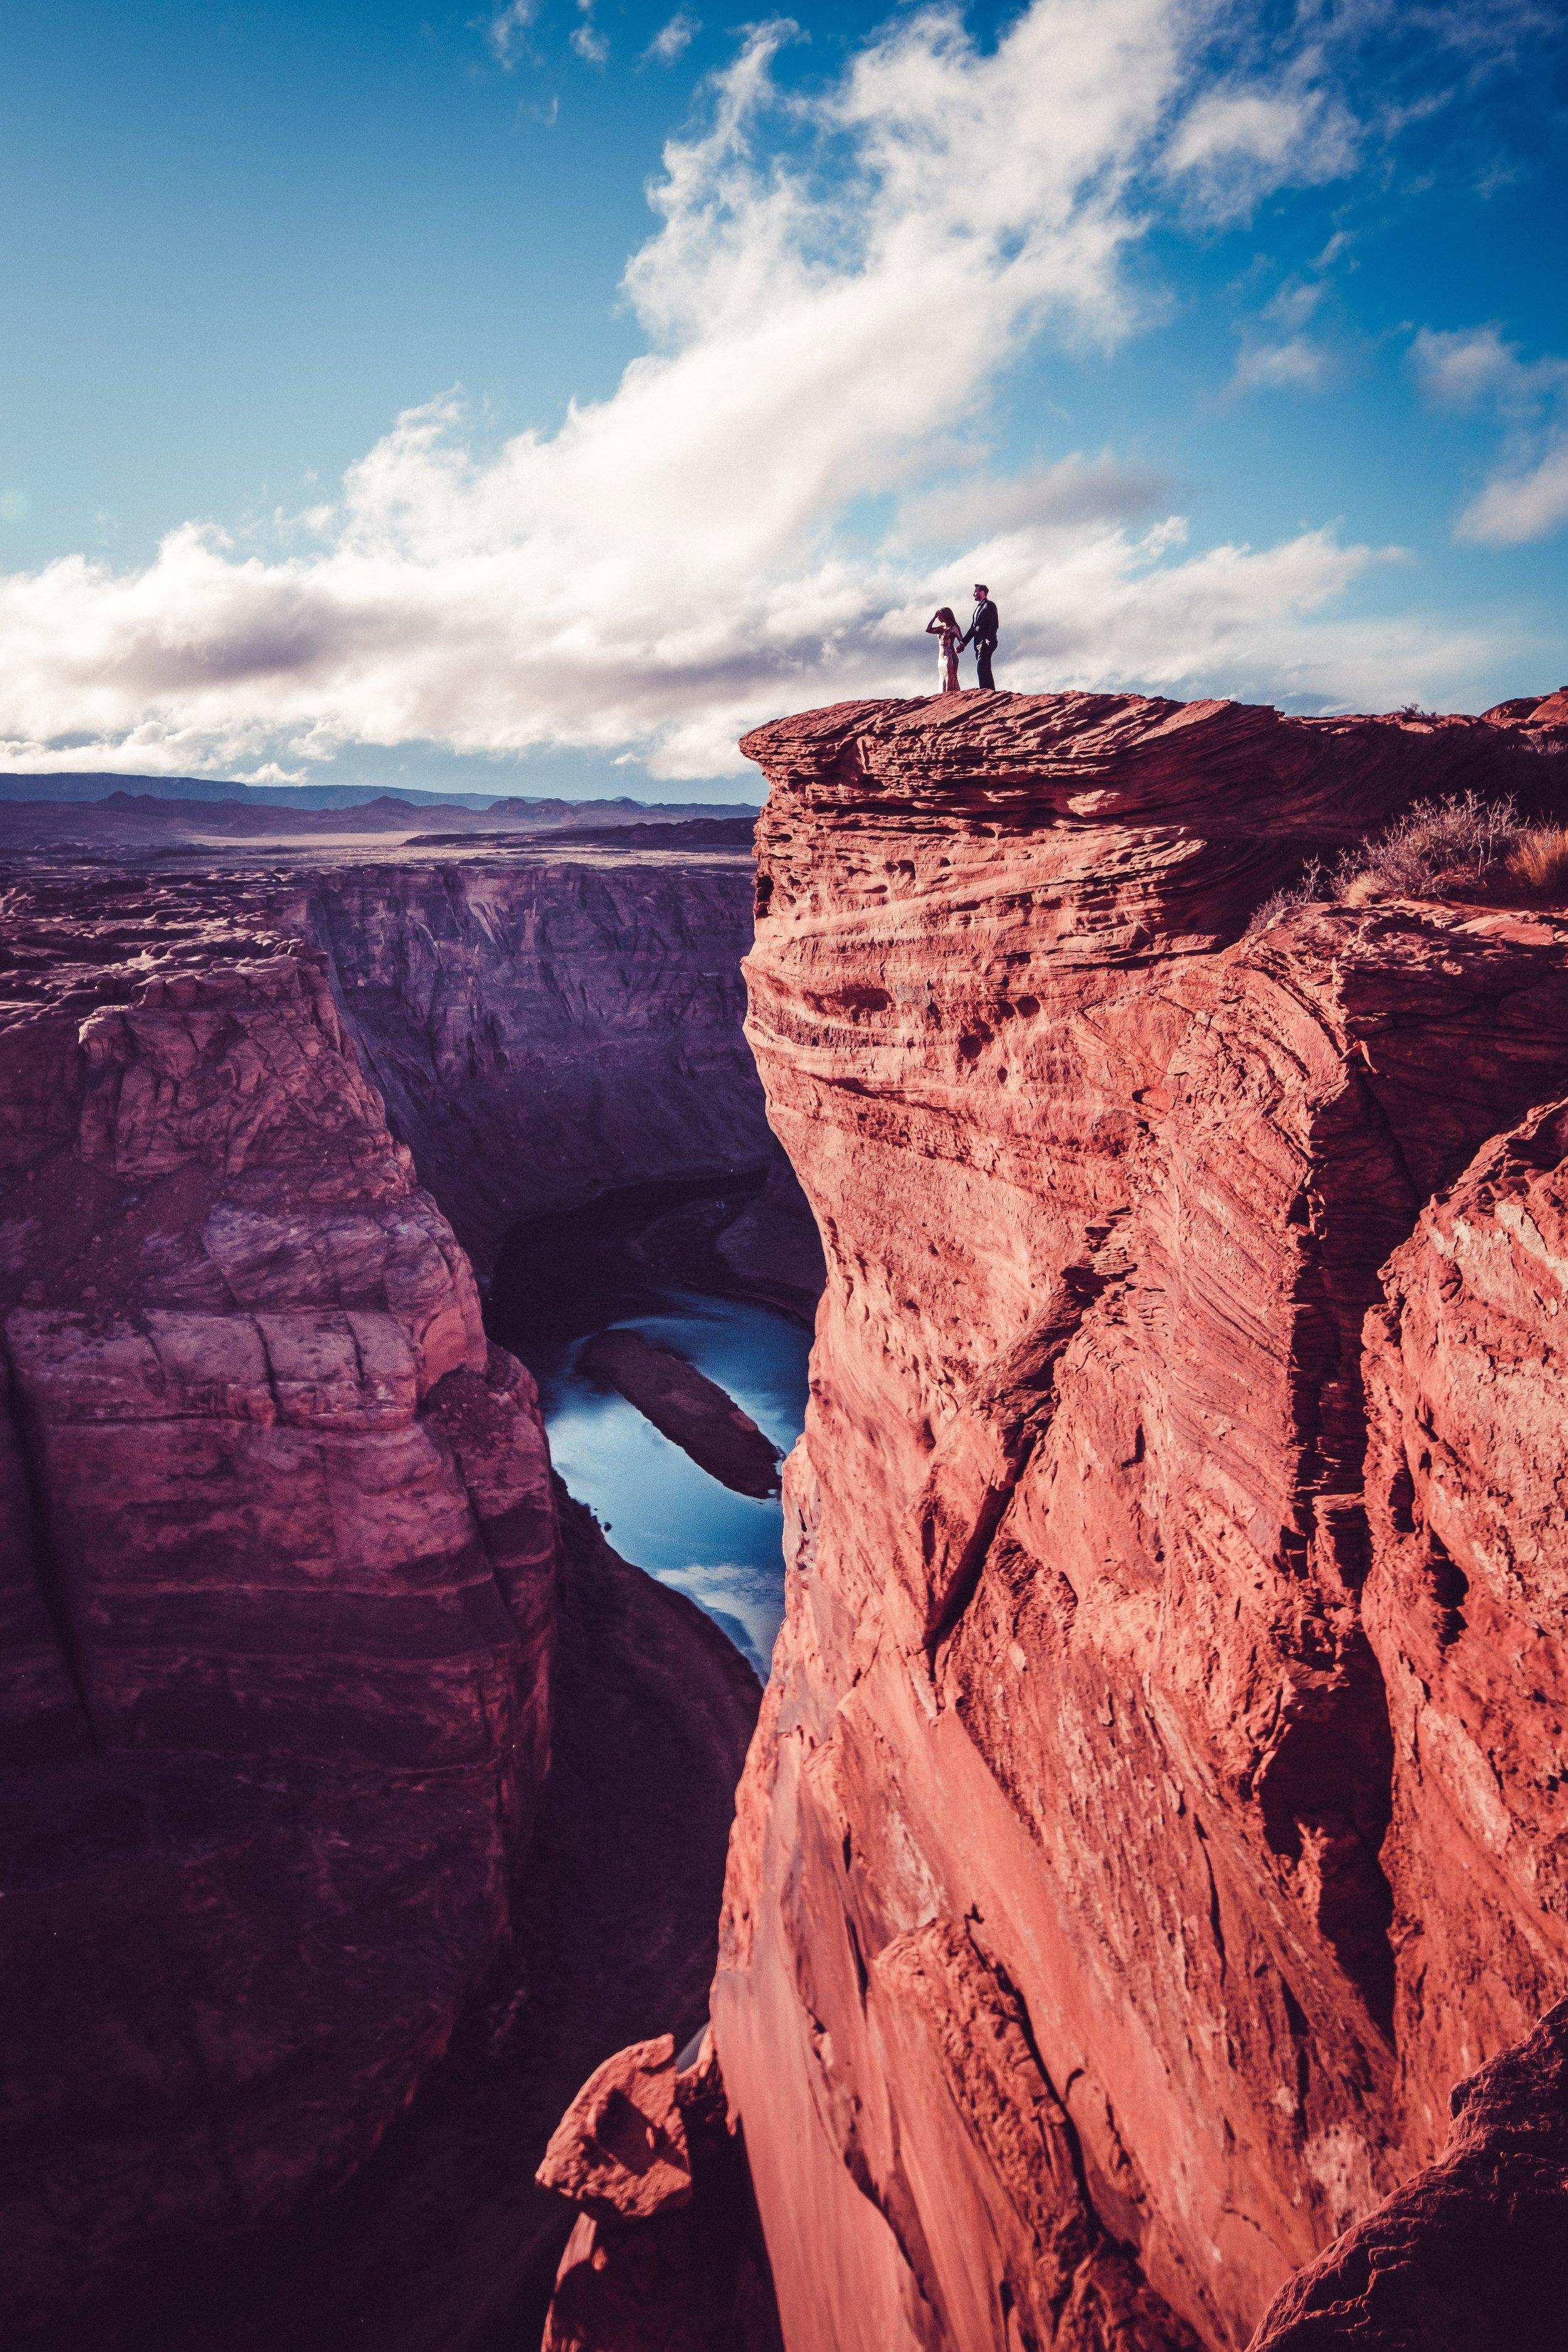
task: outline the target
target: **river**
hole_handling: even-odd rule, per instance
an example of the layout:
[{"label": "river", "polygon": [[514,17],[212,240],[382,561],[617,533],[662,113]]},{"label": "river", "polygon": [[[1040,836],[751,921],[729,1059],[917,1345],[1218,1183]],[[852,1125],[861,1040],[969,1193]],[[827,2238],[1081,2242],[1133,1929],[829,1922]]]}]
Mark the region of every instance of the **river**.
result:
[{"label": "river", "polygon": [[[705,1472],[621,1396],[591,1380],[578,1361],[587,1340],[607,1328],[630,1328],[685,1358],[720,1386],[785,1452],[801,1433],[806,1399],[810,1333],[771,1307],[700,1288],[702,1267],[714,1261],[704,1244],[732,1196],[674,1187],[648,1187],[584,1212],[535,1220],[510,1241],[492,1285],[489,1321],[496,1338],[522,1358],[537,1380],[554,1465],[572,1494],[593,1510],[621,1555],[689,1597],[719,1624],[764,1679],[784,1603],[781,1504],[736,1494]],[[673,1264],[687,1278],[668,1278]]]}]

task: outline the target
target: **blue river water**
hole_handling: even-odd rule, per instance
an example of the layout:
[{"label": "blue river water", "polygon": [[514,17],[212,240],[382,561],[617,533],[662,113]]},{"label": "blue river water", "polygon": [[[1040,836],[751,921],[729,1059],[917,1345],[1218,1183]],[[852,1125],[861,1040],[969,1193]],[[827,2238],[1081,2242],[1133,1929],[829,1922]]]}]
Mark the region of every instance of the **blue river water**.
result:
[{"label": "blue river water", "polygon": [[[532,1341],[521,1348],[537,1379],[554,1464],[571,1493],[595,1511],[617,1552],[693,1600],[722,1628],[764,1678],[784,1607],[781,1504],[735,1494],[701,1469],[617,1393],[597,1386],[578,1367],[589,1333]],[[808,1332],[764,1307],[671,1287],[648,1297],[646,1310],[609,1316],[596,1328],[631,1328],[680,1354],[717,1383],[786,1453],[801,1432],[807,1393]]]}]

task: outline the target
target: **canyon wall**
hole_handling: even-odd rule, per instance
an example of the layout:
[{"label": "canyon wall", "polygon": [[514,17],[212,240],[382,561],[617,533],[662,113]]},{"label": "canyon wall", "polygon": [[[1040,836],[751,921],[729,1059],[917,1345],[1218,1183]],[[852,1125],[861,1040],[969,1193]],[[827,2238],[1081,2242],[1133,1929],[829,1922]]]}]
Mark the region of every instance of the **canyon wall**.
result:
[{"label": "canyon wall", "polygon": [[744,746],[766,771],[749,1028],[775,1126],[814,1203],[829,1259],[805,1434],[787,1467],[789,1612],[740,1798],[713,2010],[722,2072],[747,2141],[790,2352],[1244,2345],[1281,2283],[1442,2149],[1450,2087],[1531,2026],[1563,1989],[1561,1360],[1553,1351],[1568,1042],[1568,920],[1549,913],[1420,902],[1306,908],[1248,937],[1247,918],[1308,854],[1328,855],[1418,794],[1477,785],[1551,801],[1558,769],[1511,726],[1471,720],[1298,720],[1230,705],[1005,695],[836,708],[759,730]]},{"label": "canyon wall", "polygon": [[[590,1526],[563,1542],[531,1381],[485,1337],[473,1271],[444,1207],[483,1248],[521,1210],[644,1179],[778,1161],[740,1028],[739,957],[750,931],[750,859],[599,861],[574,859],[290,871],[100,872],[41,861],[5,877],[0,1022],[0,1737],[5,2098],[0,2302],[16,2340],[55,2347],[235,2342],[286,2280],[341,2331],[398,2277],[381,2340],[425,2348],[538,2291],[569,2224],[528,2181],[545,2134],[580,2075],[626,2034],[700,2021],[731,1791],[757,1703],[755,1677],[692,1606],[609,1556]],[[380,2165],[374,2210],[338,2203],[337,2235],[283,2252],[267,2231],[363,2166],[462,2025],[446,2090]],[[568,1883],[591,1847],[603,1884],[588,1903]],[[663,1760],[647,1805],[625,1793],[650,1756]],[[448,2275],[458,2243],[481,2276]],[[303,2342],[298,2310],[268,2323]]]},{"label": "canyon wall", "polygon": [[18,2329],[125,2262],[155,2261],[174,2235],[253,2221],[363,2156],[401,2105],[507,1927],[509,1880],[547,1763],[555,1535],[547,1454],[528,1375],[486,1343],[472,1273],[360,1071],[318,956],[223,924],[175,956],[153,927],[60,930],[14,900],[0,1065],[5,1072],[0,1259],[7,1391],[6,1927],[5,2311]]},{"label": "canyon wall", "polygon": [[300,924],[330,951],[336,982],[391,1118],[482,1271],[504,1233],[517,1220],[648,1180],[757,1171],[779,1161],[742,1027],[746,1002],[740,967],[752,936],[752,859],[742,851],[700,856],[644,856],[378,865],[327,871],[313,878]]}]

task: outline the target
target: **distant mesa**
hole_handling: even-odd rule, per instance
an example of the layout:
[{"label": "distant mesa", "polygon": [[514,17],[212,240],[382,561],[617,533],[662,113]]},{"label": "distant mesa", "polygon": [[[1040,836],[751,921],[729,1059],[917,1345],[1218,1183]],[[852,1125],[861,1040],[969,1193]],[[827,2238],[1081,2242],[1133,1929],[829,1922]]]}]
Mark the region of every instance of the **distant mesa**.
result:
[{"label": "distant mesa", "polygon": [[93,777],[0,776],[0,843],[11,847],[104,845],[152,848],[194,841],[212,843],[374,835],[407,837],[416,824],[440,825],[416,837],[418,846],[516,843],[520,836],[595,841],[613,832],[627,847],[685,845],[695,847],[746,846],[757,814],[750,803],[642,803],[625,796],[589,801],[399,793],[342,787],[254,788],[216,782],[170,789],[170,780],[105,775]]}]

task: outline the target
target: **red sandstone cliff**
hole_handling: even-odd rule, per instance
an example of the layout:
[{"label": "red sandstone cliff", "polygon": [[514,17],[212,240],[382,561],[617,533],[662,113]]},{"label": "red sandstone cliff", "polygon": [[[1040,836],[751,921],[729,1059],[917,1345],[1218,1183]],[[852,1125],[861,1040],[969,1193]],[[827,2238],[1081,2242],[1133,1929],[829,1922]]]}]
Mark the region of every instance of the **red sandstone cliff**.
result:
[{"label": "red sandstone cliff", "polygon": [[254,2218],[364,2151],[396,2109],[505,1927],[509,1854],[522,1844],[549,1750],[548,1671],[555,1533],[544,1440],[526,1373],[486,1345],[472,1275],[361,1075],[317,961],[211,937],[195,969],[55,968],[5,1014],[8,1127],[3,1230],[16,1672],[5,1706],[13,1768],[6,2007],[14,2096],[5,2199],[11,2320],[166,2231]]},{"label": "red sandstone cliff", "polygon": [[1550,1341],[1562,1274],[1559,1098],[1568,1085],[1568,919],[1413,902],[1301,913],[1255,938],[1237,935],[1299,857],[1361,835],[1415,795],[1476,783],[1540,797],[1556,773],[1522,730],[1474,721],[1295,720],[1234,706],[1005,696],[840,707],[759,730],[745,746],[767,772],[749,1028],[775,1124],[817,1213],[829,1258],[806,1433],[789,1465],[790,1610],[739,1803],[713,2016],[724,2075],[746,2135],[790,2352],[1244,2345],[1281,2282],[1440,2148],[1449,2084],[1510,2042],[1561,1991],[1562,1365]]},{"label": "red sandstone cliff", "polygon": [[647,1181],[773,1169],[788,1181],[741,1029],[746,1000],[739,966],[752,939],[752,865],[747,850],[628,852],[593,845],[568,851],[468,851],[446,860],[395,849],[354,862],[280,849],[272,866],[212,865],[117,873],[58,863],[47,847],[16,868],[16,968],[33,974],[72,961],[84,936],[114,923],[117,901],[140,953],[187,952],[197,962],[215,923],[235,940],[308,945],[326,954],[329,982],[395,1137],[407,1147],[468,1255],[487,1271],[504,1232],[516,1221]]}]

